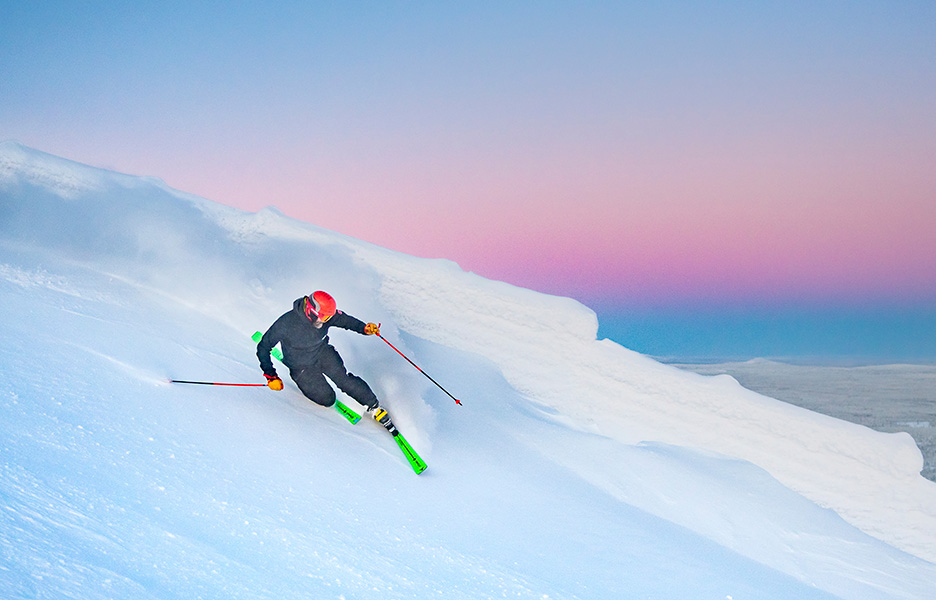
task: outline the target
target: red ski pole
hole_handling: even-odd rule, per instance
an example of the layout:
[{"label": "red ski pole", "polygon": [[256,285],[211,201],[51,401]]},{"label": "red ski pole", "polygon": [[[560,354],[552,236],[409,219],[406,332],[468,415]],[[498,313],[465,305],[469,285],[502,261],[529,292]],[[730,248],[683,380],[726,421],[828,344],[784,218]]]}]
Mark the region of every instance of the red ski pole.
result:
[{"label": "red ski pole", "polygon": [[385,342],[402,357],[421,373],[450,397],[454,400],[457,405],[462,405],[461,401],[456,398],[443,387],[411,360],[407,357],[399,350],[378,332],[376,335]]},{"label": "red ski pole", "polygon": [[206,385],[229,386],[258,387],[267,387],[267,384],[261,383],[230,383],[210,382],[196,381],[174,380],[170,379],[171,384],[172,383]]}]

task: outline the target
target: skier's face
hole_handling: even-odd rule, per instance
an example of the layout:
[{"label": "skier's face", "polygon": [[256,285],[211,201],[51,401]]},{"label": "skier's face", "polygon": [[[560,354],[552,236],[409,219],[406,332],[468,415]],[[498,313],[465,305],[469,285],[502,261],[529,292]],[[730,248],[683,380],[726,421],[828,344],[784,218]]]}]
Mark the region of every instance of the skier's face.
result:
[{"label": "skier's face", "polygon": [[329,315],[319,316],[310,301],[309,297],[305,297],[305,302],[304,311],[306,315],[316,328],[321,328],[324,323],[330,319],[334,315]]}]

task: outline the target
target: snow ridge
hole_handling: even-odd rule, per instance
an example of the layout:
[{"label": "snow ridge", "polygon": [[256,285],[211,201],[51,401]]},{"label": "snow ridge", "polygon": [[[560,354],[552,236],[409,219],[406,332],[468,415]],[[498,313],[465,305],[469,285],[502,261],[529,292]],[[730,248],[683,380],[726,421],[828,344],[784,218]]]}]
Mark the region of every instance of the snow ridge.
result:
[{"label": "snow ridge", "polygon": [[[233,598],[353,597],[362,598],[454,597],[589,598],[927,598],[936,579],[936,485],[919,476],[923,458],[908,435],[879,433],[754,394],[727,376],[705,377],[668,367],[597,336],[594,312],[570,299],[544,295],[466,273],[450,261],[417,259],[290,219],[272,208],[250,214],[170,189],[157,179],[133,177],[88,167],[8,142],[0,144],[0,328],[5,344],[0,346],[0,597],[162,598],[224,595]],[[286,391],[195,389],[169,385],[168,377],[250,381],[259,373],[249,337],[314,289],[328,289],[348,313],[381,324],[384,335],[465,402],[460,408],[377,340],[338,333],[331,337],[351,370],[369,381],[430,468],[415,478],[384,431],[365,422],[353,427],[306,401],[289,382]]]}]

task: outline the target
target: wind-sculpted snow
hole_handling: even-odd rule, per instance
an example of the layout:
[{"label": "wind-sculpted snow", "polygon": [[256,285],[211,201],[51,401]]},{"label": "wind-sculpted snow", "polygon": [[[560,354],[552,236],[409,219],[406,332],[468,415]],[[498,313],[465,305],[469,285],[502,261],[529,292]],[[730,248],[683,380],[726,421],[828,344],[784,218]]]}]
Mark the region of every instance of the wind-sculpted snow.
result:
[{"label": "wind-sculpted snow", "polygon": [[[687,374],[596,337],[596,316],[578,303],[483,279],[448,261],[409,257],[287,218],[273,209],[248,214],[173,190],[156,179],[114,174],[6,143],[0,147],[0,597],[7,598],[532,598],[826,599],[930,598],[936,573],[936,485],[919,477],[920,454],[906,436],[879,433],[759,396],[728,378]],[[331,337],[351,370],[368,380],[430,469],[414,476],[387,433],[367,420],[355,426],[304,399],[289,381],[285,390],[172,385],[168,379],[262,382],[250,336],[288,309],[295,298],[321,288],[332,292],[343,311],[381,324],[385,336],[465,402],[459,407],[378,339],[336,330]]]}]

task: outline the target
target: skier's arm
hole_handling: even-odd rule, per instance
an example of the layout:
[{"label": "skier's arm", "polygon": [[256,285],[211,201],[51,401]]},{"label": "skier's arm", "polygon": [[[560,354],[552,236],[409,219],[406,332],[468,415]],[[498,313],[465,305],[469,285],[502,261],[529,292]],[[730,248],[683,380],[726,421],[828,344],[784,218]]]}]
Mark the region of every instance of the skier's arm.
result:
[{"label": "skier's arm", "polygon": [[366,334],[366,324],[358,319],[348,314],[338,311],[329,321],[329,325],[333,327],[337,327],[353,331],[362,334]]},{"label": "skier's arm", "polygon": [[263,335],[257,346],[257,355],[262,371],[268,379],[277,378],[277,373],[272,361],[271,352],[273,348],[280,340],[276,332],[278,323],[274,323]]}]

